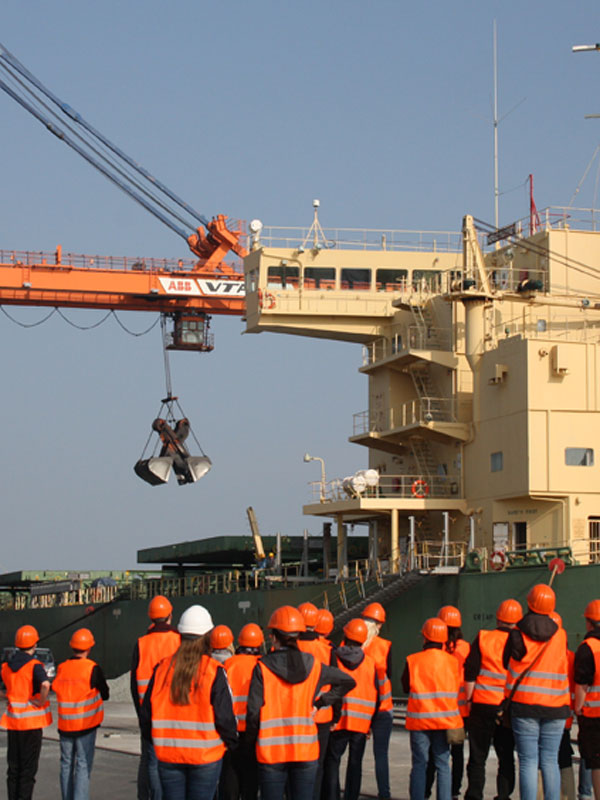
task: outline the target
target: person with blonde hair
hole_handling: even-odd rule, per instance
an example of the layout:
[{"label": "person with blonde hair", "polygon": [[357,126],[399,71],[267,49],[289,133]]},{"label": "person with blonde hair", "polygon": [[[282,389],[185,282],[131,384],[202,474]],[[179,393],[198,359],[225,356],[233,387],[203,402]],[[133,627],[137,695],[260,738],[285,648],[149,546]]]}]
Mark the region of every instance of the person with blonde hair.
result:
[{"label": "person with blonde hair", "polygon": [[210,613],[201,605],[193,605],[183,613],[178,624],[181,644],[175,653],[159,662],[155,669],[143,701],[140,720],[143,736],[151,738],[158,761],[158,769],[164,800],[194,800],[199,797],[212,798],[216,790],[226,749],[235,749],[238,742],[237,724],[233,709],[231,694],[223,666],[209,655],[210,647],[209,641],[213,623]]}]

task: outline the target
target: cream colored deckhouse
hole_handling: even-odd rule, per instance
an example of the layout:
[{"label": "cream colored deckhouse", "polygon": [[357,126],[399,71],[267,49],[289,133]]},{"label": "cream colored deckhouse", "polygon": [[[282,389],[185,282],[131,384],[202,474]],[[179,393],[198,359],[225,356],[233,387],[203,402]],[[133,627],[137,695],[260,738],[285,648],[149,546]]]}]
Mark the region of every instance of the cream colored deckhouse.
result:
[{"label": "cream colored deckhouse", "polygon": [[362,371],[369,381],[369,408],[354,414],[351,441],[368,449],[364,471],[334,480],[329,475],[314,485],[314,499],[303,512],[333,520],[338,531],[338,569],[344,570],[345,524],[369,524],[372,556],[397,571],[406,559],[413,566],[457,568],[468,554],[489,561],[490,567],[501,567],[506,553],[536,549],[569,547],[580,564],[600,560],[600,234],[591,211],[548,209],[534,225],[531,219],[503,231],[504,237],[490,246],[467,215],[461,233],[337,230],[323,231],[316,217],[309,231],[254,228],[254,246],[245,263],[248,332],[268,331],[362,343]]}]

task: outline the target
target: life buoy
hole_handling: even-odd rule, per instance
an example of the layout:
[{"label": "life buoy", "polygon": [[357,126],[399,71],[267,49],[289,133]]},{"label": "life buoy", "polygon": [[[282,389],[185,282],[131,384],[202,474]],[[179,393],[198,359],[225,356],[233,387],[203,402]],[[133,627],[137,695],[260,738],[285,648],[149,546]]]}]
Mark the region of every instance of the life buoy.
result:
[{"label": "life buoy", "polygon": [[258,293],[258,303],[260,308],[271,309],[275,307],[276,303],[276,299],[274,294],[270,292],[264,292],[259,288]]},{"label": "life buoy", "polygon": [[411,491],[414,496],[418,498],[423,498],[429,495],[430,490],[429,486],[425,480],[418,479],[413,482],[411,487]]},{"label": "life buoy", "polygon": [[507,560],[505,552],[501,550],[497,550],[492,553],[489,561],[491,569],[495,571],[500,571],[504,569]]},{"label": "life buoy", "polygon": [[262,309],[263,305],[263,293],[261,289],[258,289],[257,295],[258,297],[258,304],[261,309]]}]

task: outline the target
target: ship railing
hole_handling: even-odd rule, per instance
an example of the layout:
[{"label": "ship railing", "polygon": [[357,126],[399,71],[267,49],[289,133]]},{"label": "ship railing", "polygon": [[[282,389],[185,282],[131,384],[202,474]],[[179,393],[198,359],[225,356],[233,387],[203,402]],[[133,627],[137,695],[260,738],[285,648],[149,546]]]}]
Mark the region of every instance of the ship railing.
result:
[{"label": "ship railing", "polygon": [[550,206],[538,211],[537,217],[532,221],[530,215],[515,223],[527,234],[536,232],[540,230],[567,229],[595,231],[600,230],[600,210],[593,208],[581,208],[554,206]]},{"label": "ship railing", "polygon": [[[332,249],[379,250],[429,252],[460,252],[462,248],[462,233],[455,231],[375,229],[347,228],[322,228],[322,236],[319,236],[316,246],[319,250]],[[264,247],[274,247],[290,249],[309,249],[315,245],[311,229],[307,227],[293,227],[265,226],[260,233],[260,245]]]},{"label": "ship railing", "polygon": [[456,404],[454,398],[442,397],[421,397],[390,408],[376,410],[370,409],[353,414],[353,436],[376,432],[381,433],[399,428],[438,421],[452,422],[456,420]]},{"label": "ship railing", "polygon": [[115,600],[121,590],[117,584],[112,586],[100,586],[96,587],[86,586],[70,591],[35,595],[25,591],[17,592],[14,597],[7,596],[3,599],[2,607],[17,610],[51,608],[62,606],[101,604]]},{"label": "ship railing", "polygon": [[407,498],[416,499],[457,497],[460,492],[460,478],[459,474],[439,475],[427,475],[423,473],[412,474],[380,475],[377,486],[368,486],[361,490],[362,481],[355,481],[353,487],[352,478],[343,479],[335,478],[324,483],[320,481],[314,481],[309,483],[313,502],[338,502],[361,498],[368,499],[381,498],[396,499]]},{"label": "ship railing", "polygon": [[424,540],[415,542],[413,562],[415,568],[421,570],[433,570],[444,567],[449,567],[462,568],[465,564],[465,560],[467,553],[467,543],[453,541],[445,542],[442,540]]},{"label": "ship railing", "polygon": [[363,346],[363,366],[367,366],[396,355],[400,355],[411,350],[434,350],[451,351],[451,329],[437,328],[428,328],[424,330],[415,324],[408,326],[396,326],[390,337],[383,337]]},{"label": "ship railing", "polygon": [[494,329],[494,337],[500,338],[519,335],[527,339],[534,339],[581,342],[600,339],[600,327],[597,320],[589,319],[581,313],[580,308],[577,316],[556,315],[553,309],[547,309],[547,314],[545,318],[531,319],[525,319],[521,316],[506,320]]}]

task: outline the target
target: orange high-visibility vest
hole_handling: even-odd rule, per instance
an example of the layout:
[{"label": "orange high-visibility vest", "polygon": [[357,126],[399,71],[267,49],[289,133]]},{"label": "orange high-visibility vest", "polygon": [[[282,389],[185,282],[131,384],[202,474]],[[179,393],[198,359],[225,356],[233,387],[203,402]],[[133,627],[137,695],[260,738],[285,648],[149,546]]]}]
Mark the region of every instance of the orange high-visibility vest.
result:
[{"label": "orange high-visibility vest", "polygon": [[435,648],[430,648],[407,656],[410,681],[410,688],[406,716],[406,730],[431,730],[460,728],[463,724],[458,705],[458,693],[460,685],[459,668],[457,659],[445,651]]},{"label": "orange high-visibility vest", "polygon": [[[331,647],[320,639],[306,640],[299,639],[297,643],[299,650],[312,654],[322,664],[329,666],[331,658]],[[333,710],[332,706],[323,706],[317,710],[314,718],[316,723],[327,723],[333,721]],[[319,696],[331,690],[331,685],[326,685],[320,688]]]},{"label": "orange high-visibility vest", "polygon": [[103,700],[97,688],[91,688],[90,683],[93,670],[96,665],[95,661],[85,658],[76,658],[67,660],[59,665],[52,688],[57,697],[58,711],[58,730],[65,732],[78,732],[99,726],[103,720]]},{"label": "orange high-visibility vest", "polygon": [[503,652],[509,635],[508,631],[495,629],[497,630],[480,630],[479,635],[479,645],[481,656],[481,663],[479,672],[476,679],[472,699],[473,703],[480,703],[492,705],[499,705],[503,700],[507,671],[503,665]]},{"label": "orange high-visibility vest", "polygon": [[600,717],[600,640],[591,637],[584,640],[586,645],[589,647],[594,657],[595,669],[593,684],[589,686],[582,709],[582,715],[586,717]]},{"label": "orange high-visibility vest", "polygon": [[210,698],[212,689],[220,664],[208,656],[203,654],[191,684],[188,705],[176,705],[171,701],[170,692],[174,666],[174,657],[163,659],[156,668],[151,699],[152,717],[152,737],[156,755],[159,761],[170,763],[197,765],[213,763],[222,759],[225,752],[225,746],[216,729],[214,711]]},{"label": "orange high-visibility vest", "polygon": [[39,708],[32,704],[31,700],[39,698],[39,695],[33,695],[33,673],[35,665],[42,663],[38,660],[32,659],[23,665],[18,671],[14,672],[7,663],[2,664],[1,676],[6,688],[7,698],[7,707],[0,721],[0,727],[10,730],[24,731],[48,727],[52,722],[52,717],[48,700]]},{"label": "orange high-visibility vest", "polygon": [[526,674],[513,695],[513,702],[529,705],[539,705],[556,708],[570,705],[567,658],[567,641],[566,632],[561,627],[552,637],[548,643],[536,641],[522,633],[527,652],[521,662],[511,658],[509,663],[505,695],[509,696],[516,680],[532,663],[542,648],[547,646],[540,658]]},{"label": "orange high-visibility vest", "polygon": [[567,660],[568,674],[569,690],[571,714],[566,720],[565,729],[569,731],[572,727],[573,721],[573,712],[575,701],[574,663],[575,653],[568,649],[567,652]]},{"label": "orange high-visibility vest", "polygon": [[377,668],[379,695],[380,698],[379,711],[388,711],[393,710],[392,689],[390,677],[387,673],[388,655],[391,648],[391,641],[385,639],[379,636],[375,636],[363,649],[375,662]]},{"label": "orange high-visibility vest", "polygon": [[158,662],[174,654],[180,645],[180,634],[174,631],[159,631],[149,633],[138,639],[139,660],[136,672],[136,680],[140,707],[155,667]]},{"label": "orange high-visibility vest", "polygon": [[224,667],[226,671],[229,684],[232,692],[233,710],[237,720],[237,725],[238,731],[246,731],[246,719],[248,695],[249,688],[253,671],[260,657],[259,655],[245,654],[240,653],[232,656],[225,662]]},{"label": "orange high-visibility vest", "polygon": [[357,685],[344,696],[342,703],[341,716],[334,730],[345,730],[367,734],[370,729],[373,715],[375,711],[378,696],[377,679],[377,670],[374,660],[366,653],[363,660],[356,669],[351,670],[344,665],[340,659],[337,667],[353,678]]},{"label": "orange high-visibility vest", "polygon": [[319,747],[317,729],[312,713],[315,694],[321,671],[321,663],[314,657],[312,667],[307,678],[302,682],[294,684],[288,683],[269,670],[262,661],[257,662],[262,674],[264,703],[260,712],[259,731],[256,748],[257,759],[259,763],[273,764],[277,763],[315,761],[319,758]]},{"label": "orange high-visibility vest", "polygon": [[458,662],[461,682],[458,697],[459,710],[462,717],[468,717],[469,713],[469,705],[467,700],[466,685],[464,681],[464,663],[470,652],[470,645],[465,639],[457,639],[455,643],[454,649],[451,654],[455,657]]}]

